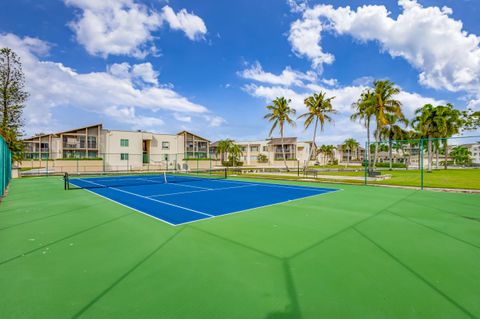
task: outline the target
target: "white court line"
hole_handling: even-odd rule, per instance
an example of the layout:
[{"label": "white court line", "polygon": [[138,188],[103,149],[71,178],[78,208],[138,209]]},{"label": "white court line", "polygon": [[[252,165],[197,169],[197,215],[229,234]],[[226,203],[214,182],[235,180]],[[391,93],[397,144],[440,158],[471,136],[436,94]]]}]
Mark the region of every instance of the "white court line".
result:
[{"label": "white court line", "polygon": [[182,194],[186,194],[202,192],[214,191],[223,190],[234,189],[247,187],[260,186],[256,184],[250,184],[252,185],[247,185],[228,187],[221,188],[209,189],[193,191],[189,191],[170,193],[166,194],[150,195],[147,197],[160,197],[173,195]]},{"label": "white court line", "polygon": [[171,184],[181,186],[192,188],[194,188],[206,190],[214,190],[211,188],[201,187],[197,186],[187,185],[179,183],[165,183],[167,184]]},{"label": "white court line", "polygon": [[[284,201],[266,205],[258,206],[238,211],[231,212],[219,215],[216,215],[212,217],[215,219],[221,217],[235,214],[240,213],[242,213],[257,209],[269,207],[287,203],[293,202],[307,198],[308,198],[316,196],[326,195],[332,193],[334,193],[344,189],[335,189],[334,191],[330,191],[322,193],[310,195],[303,197]],[[182,223],[174,225],[175,226],[177,226],[192,223],[202,221],[200,220],[192,220],[194,221],[189,221]],[[207,219],[211,219],[213,218],[209,218]]]},{"label": "white court line", "polygon": [[[329,190],[331,189],[333,191],[340,190],[342,189],[332,188],[313,187],[300,185],[298,186],[289,186],[277,184],[262,183],[258,183],[255,185],[262,186],[270,187],[283,188],[293,189],[314,190],[323,190],[327,189]],[[248,182],[232,180],[211,180],[217,182],[238,183],[246,184],[250,184],[253,182]]]},{"label": "white court line", "polygon": [[[182,209],[200,214],[212,217],[216,215],[213,215],[209,214],[195,210],[181,206],[177,205],[171,203],[158,200],[141,195],[123,190],[113,187],[109,187],[109,188],[114,190],[132,195],[143,198],[149,200],[161,203],[167,205]],[[82,180],[86,182],[101,186],[105,186],[94,182],[89,181],[87,180],[79,179],[77,180]]]}]

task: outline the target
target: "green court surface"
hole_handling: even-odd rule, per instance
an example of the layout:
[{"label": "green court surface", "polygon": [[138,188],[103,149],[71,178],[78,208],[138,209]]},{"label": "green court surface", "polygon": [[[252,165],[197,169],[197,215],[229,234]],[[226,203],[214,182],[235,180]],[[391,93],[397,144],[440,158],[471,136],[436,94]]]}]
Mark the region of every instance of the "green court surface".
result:
[{"label": "green court surface", "polygon": [[[59,177],[39,177],[12,181],[8,195],[0,205],[0,318],[82,318],[243,319],[330,318],[334,319],[391,318],[480,318],[480,195],[437,192],[336,184],[341,191],[174,227],[82,190],[64,191]],[[280,183],[326,187],[330,185],[274,181]]]}]

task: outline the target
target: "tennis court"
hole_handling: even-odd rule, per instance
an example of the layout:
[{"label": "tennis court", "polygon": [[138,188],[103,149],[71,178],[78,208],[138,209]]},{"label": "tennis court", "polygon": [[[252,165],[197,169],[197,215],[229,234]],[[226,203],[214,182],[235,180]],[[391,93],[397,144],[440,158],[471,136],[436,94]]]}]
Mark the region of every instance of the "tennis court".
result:
[{"label": "tennis court", "polygon": [[[210,180],[185,180],[177,183],[168,176],[151,174],[144,182],[137,177],[70,176],[71,190],[65,190],[62,176],[14,179],[11,183],[7,196],[0,204],[0,311],[2,318],[163,318],[227,319],[414,318],[480,318],[480,196],[473,194],[435,192],[381,187],[317,183],[215,176]],[[126,207],[138,202],[150,207],[152,202],[136,195],[155,197],[172,204],[214,215],[176,226],[152,218],[142,207]],[[157,207],[174,215],[186,213],[170,210],[170,206],[159,202]],[[278,196],[274,202],[260,202],[264,197]],[[136,191],[134,196],[111,188]],[[101,185],[81,182],[87,179]],[[209,189],[183,187],[179,184]],[[185,221],[172,218],[171,223]]]},{"label": "tennis court", "polygon": [[86,177],[78,176],[66,177],[67,189],[75,188],[88,190],[100,196],[172,225],[178,225],[209,218],[246,211],[261,207],[269,206],[294,200],[330,193],[339,190],[334,188],[327,188],[258,183],[230,180],[226,179],[226,170],[203,170],[205,171],[152,173],[146,174],[137,173],[118,175]]}]

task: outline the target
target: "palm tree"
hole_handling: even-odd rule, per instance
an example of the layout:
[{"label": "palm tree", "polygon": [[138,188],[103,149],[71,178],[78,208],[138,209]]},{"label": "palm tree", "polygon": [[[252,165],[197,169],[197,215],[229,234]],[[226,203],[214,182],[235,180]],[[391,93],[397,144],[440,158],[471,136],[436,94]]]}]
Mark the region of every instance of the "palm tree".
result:
[{"label": "palm tree", "polygon": [[[333,165],[333,161],[334,151],[336,148],[335,146],[331,145],[325,145],[324,149],[324,153],[327,159],[329,159],[332,163]],[[328,165],[328,162],[327,163]]]},{"label": "palm tree", "polygon": [[406,135],[406,131],[400,126],[395,123],[399,122],[403,122],[407,126],[409,121],[404,118],[399,118],[392,114],[384,114],[387,121],[386,125],[381,128],[379,133],[380,138],[387,139],[389,144],[388,143],[389,161],[389,170],[392,170],[393,162],[392,150],[393,148],[393,140],[403,140]]},{"label": "palm tree", "polygon": [[351,154],[353,150],[357,150],[359,143],[353,138],[349,138],[345,140],[342,146],[342,150],[344,151],[348,151],[347,156],[347,166],[348,168],[349,164],[351,158]]},{"label": "palm tree", "polygon": [[[318,124],[320,124],[320,129],[322,132],[325,122],[331,122],[333,121],[329,114],[333,114],[336,113],[331,103],[335,97],[326,98],[326,93],[320,92],[319,94],[315,93],[311,96],[308,97],[303,101],[307,108],[307,112],[299,116],[298,119],[305,118],[304,125],[305,129],[308,129],[313,122],[315,122],[314,130],[312,139],[313,143],[308,159],[309,160],[311,159],[313,152],[313,145],[315,145],[317,129]],[[307,161],[305,168],[309,165]]]},{"label": "palm tree", "polygon": [[433,138],[442,138],[444,143],[445,155],[445,169],[447,165],[448,153],[448,143],[447,138],[455,134],[458,134],[463,124],[463,120],[461,118],[461,112],[455,109],[450,103],[445,106],[440,105],[435,107],[430,104],[426,104],[421,108],[416,110],[414,119],[411,125],[418,131],[422,138],[427,138],[428,144],[427,148],[428,154],[428,172],[432,172],[432,160]]},{"label": "palm tree", "polygon": [[454,164],[457,164],[465,166],[471,162],[471,153],[466,147],[462,146],[458,146],[454,147],[450,153],[450,154],[454,161]]},{"label": "palm tree", "polygon": [[369,89],[366,89],[361,95],[358,101],[352,104],[353,109],[354,107],[354,112],[351,116],[351,120],[354,121],[358,120],[363,123],[367,131],[367,146],[366,151],[368,156],[367,163],[370,163],[371,152],[370,151],[370,126],[371,120],[374,114],[375,97],[373,92]]},{"label": "palm tree", "polygon": [[380,135],[383,127],[389,124],[389,115],[401,120],[406,120],[401,108],[401,102],[394,99],[394,96],[400,93],[400,89],[392,82],[388,80],[376,80],[374,83],[374,109],[373,113],[376,120],[376,126],[375,137],[376,143],[373,163],[373,167],[375,167],[378,153],[378,143],[380,140]]},{"label": "palm tree", "polygon": [[[460,132],[460,130],[465,123],[465,122],[462,118],[462,112],[454,108],[452,104],[449,103],[445,106],[437,106],[438,116],[438,129],[439,137],[443,138],[444,158],[444,169],[447,169],[448,153],[448,138]],[[439,145],[437,145],[437,155],[438,151]],[[438,163],[438,154],[437,156],[437,165]]]},{"label": "palm tree", "polygon": [[288,166],[286,160],[284,145],[284,127],[286,123],[292,126],[295,126],[295,122],[291,119],[290,115],[295,115],[296,111],[288,105],[291,101],[290,99],[288,100],[283,97],[278,97],[272,101],[272,105],[268,105],[266,108],[270,112],[263,117],[269,121],[269,122],[273,122],[272,126],[270,130],[269,135],[271,137],[276,127],[278,126],[281,138],[281,145],[284,163],[284,164],[288,172]]},{"label": "palm tree", "polygon": [[236,166],[237,162],[239,162],[239,158],[243,155],[242,148],[237,144],[231,143],[231,144],[228,150],[229,158],[229,162],[231,162],[231,166]]},{"label": "palm tree", "polygon": [[224,139],[226,140],[220,140],[218,143],[216,150],[216,155],[221,155],[221,162],[223,163],[225,160],[225,156],[228,152],[234,143],[233,144],[233,140],[229,139]]}]

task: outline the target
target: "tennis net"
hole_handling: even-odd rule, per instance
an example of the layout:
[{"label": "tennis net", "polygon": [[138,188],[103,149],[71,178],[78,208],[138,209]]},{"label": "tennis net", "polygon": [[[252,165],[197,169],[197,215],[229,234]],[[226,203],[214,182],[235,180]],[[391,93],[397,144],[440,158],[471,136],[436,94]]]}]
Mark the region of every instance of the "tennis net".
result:
[{"label": "tennis net", "polygon": [[101,188],[133,186],[148,185],[189,182],[224,179],[228,178],[226,169],[209,169],[206,170],[172,171],[146,172],[109,172],[70,174],[65,172],[64,179],[64,187],[66,190],[73,189],[82,189]]}]

